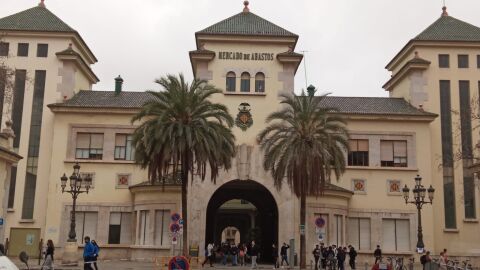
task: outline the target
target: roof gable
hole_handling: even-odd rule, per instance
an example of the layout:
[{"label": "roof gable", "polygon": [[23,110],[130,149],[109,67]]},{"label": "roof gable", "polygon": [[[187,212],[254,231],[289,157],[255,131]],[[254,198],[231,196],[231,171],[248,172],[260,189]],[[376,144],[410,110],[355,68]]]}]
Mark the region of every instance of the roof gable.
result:
[{"label": "roof gable", "polygon": [[478,27],[447,15],[443,15],[412,40],[421,41],[480,41],[480,28]]},{"label": "roof gable", "polygon": [[249,11],[244,11],[233,16],[219,22],[202,30],[197,32],[196,34],[209,34],[232,35],[247,35],[270,36],[299,37],[297,35],[285,29],[280,27],[265,19]]},{"label": "roof gable", "polygon": [[0,30],[17,30],[31,31],[54,32],[77,32],[58,17],[50,11],[45,7],[41,5],[34,7],[0,19]]}]

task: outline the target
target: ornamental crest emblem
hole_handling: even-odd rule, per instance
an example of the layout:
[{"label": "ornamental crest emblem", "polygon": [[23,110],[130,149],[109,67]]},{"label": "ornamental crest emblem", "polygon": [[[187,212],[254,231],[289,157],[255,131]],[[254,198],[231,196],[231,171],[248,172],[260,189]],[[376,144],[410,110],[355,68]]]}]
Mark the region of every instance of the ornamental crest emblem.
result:
[{"label": "ornamental crest emblem", "polygon": [[236,118],[235,123],[236,125],[244,131],[250,127],[251,125],[252,127],[253,121],[252,116],[250,112],[250,105],[247,103],[241,103],[238,108],[239,111]]}]

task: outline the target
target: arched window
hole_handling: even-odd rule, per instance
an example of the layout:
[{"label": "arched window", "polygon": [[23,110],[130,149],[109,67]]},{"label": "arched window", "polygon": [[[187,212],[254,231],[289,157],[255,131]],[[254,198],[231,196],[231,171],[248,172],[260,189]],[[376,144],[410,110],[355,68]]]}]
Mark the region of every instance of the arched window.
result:
[{"label": "arched window", "polygon": [[247,72],[243,72],[241,75],[241,87],[240,91],[243,92],[250,92],[250,74]]},{"label": "arched window", "polygon": [[226,91],[229,92],[235,92],[236,84],[236,74],[233,72],[228,72],[226,78]]},{"label": "arched window", "polygon": [[265,76],[262,72],[258,72],[255,76],[255,92],[265,92]]}]

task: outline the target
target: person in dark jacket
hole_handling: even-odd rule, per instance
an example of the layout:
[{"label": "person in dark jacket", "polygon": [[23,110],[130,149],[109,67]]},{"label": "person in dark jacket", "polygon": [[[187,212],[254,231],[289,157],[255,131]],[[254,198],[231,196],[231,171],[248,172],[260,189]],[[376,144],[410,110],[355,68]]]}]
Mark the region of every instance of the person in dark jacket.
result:
[{"label": "person in dark jacket", "polygon": [[374,252],[375,262],[374,264],[378,264],[376,263],[381,260],[382,254],[382,252],[379,245],[378,244]]},{"label": "person in dark jacket", "polygon": [[337,251],[337,255],[338,269],[340,270],[344,270],[345,268],[345,263],[347,250],[346,248],[338,247]]},{"label": "person in dark jacket", "polygon": [[314,255],[315,265],[315,270],[318,270],[318,263],[321,256],[321,250],[319,245],[317,244],[313,251],[312,250],[313,257]]},{"label": "person in dark jacket", "polygon": [[282,245],[280,253],[281,257],[281,266],[283,266],[283,262],[285,261],[286,265],[289,266],[288,258],[287,254],[287,250],[291,247],[285,243],[283,243],[283,247]]},{"label": "person in dark jacket", "polygon": [[256,262],[258,255],[258,247],[255,243],[255,241],[253,241],[252,240],[250,249],[251,261],[251,268],[254,269],[252,268],[258,269],[257,260]]},{"label": "person in dark jacket", "polygon": [[278,268],[278,251],[279,251],[277,246],[274,244],[272,244],[272,256],[274,264],[274,269]]},{"label": "person in dark jacket", "polygon": [[321,243],[320,249],[321,249],[322,256],[321,257],[321,265],[322,269],[326,269],[327,259],[327,253],[328,249],[324,246],[324,243]]},{"label": "person in dark jacket", "polygon": [[349,264],[352,270],[356,269],[355,266],[355,262],[357,254],[357,253],[352,245],[351,247],[350,245],[349,256]]},{"label": "person in dark jacket", "polygon": [[93,261],[95,253],[95,246],[91,243],[89,235],[88,237],[87,235],[84,239],[85,242],[83,255],[84,263],[84,270],[94,270],[94,268],[92,266],[94,261]]}]

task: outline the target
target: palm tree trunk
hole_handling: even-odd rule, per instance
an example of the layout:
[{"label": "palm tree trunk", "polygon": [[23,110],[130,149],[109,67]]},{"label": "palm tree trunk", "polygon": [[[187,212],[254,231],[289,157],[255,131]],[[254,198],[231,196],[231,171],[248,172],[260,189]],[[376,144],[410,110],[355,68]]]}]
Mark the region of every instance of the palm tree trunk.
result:
[{"label": "palm tree trunk", "polygon": [[300,269],[306,269],[306,235],[305,237],[306,231],[305,225],[306,217],[306,197],[305,192],[302,192],[300,202],[300,225],[303,226],[303,235],[301,232],[300,237]]},{"label": "palm tree trunk", "polygon": [[188,215],[188,204],[187,200],[188,196],[187,189],[188,185],[189,163],[189,157],[188,153],[187,153],[183,155],[182,166],[182,187],[181,192],[182,208],[183,230],[182,242],[183,244],[183,250],[182,252],[184,256],[188,256]]}]

